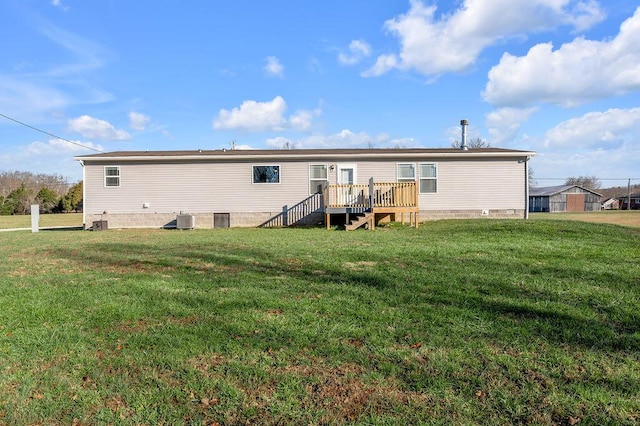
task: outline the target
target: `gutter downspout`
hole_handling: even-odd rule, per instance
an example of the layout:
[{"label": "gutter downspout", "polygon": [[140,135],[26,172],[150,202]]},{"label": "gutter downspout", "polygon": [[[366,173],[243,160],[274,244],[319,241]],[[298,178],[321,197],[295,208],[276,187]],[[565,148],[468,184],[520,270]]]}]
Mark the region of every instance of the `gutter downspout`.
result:
[{"label": "gutter downspout", "polygon": [[80,160],[79,162],[83,169],[83,199],[82,212],[83,228],[86,229],[86,174],[86,170],[85,165],[83,160]]},{"label": "gutter downspout", "polygon": [[529,175],[528,177],[529,171],[528,173],[529,168],[528,163],[530,158],[528,157],[527,156],[524,162],[525,182],[525,208],[524,219],[527,220],[529,219]]}]

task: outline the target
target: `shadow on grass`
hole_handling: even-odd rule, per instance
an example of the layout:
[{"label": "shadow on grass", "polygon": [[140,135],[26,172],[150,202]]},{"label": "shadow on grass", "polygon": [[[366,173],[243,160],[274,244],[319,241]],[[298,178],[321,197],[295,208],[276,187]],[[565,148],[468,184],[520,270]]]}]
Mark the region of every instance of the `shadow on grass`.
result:
[{"label": "shadow on grass", "polygon": [[[493,338],[504,341],[519,335],[520,339],[541,339],[551,344],[576,346],[604,351],[640,351],[639,314],[621,306],[616,309],[610,306],[594,307],[596,300],[585,294],[565,296],[560,291],[536,289],[520,284],[515,276],[541,276],[553,281],[572,280],[599,283],[606,287],[608,283],[619,284],[621,277],[609,271],[598,273],[591,272],[587,280],[580,278],[585,272],[576,267],[560,268],[554,265],[532,267],[517,262],[488,258],[460,264],[452,269],[452,258],[430,259],[429,264],[412,270],[411,282],[404,282],[399,270],[389,269],[382,271],[371,268],[364,270],[352,270],[340,264],[298,258],[294,252],[287,258],[276,258],[266,250],[260,250],[251,245],[227,244],[208,246],[201,242],[168,246],[158,246],[136,243],[108,243],[102,242],[82,252],[59,249],[58,256],[94,266],[116,275],[156,274],[169,269],[175,272],[171,279],[190,285],[205,282],[208,289],[225,288],[225,281],[246,275],[247,285],[258,288],[269,279],[293,280],[305,283],[310,288],[321,288],[326,285],[343,286],[348,296],[350,290],[359,290],[352,295],[359,298],[365,290],[371,299],[402,309],[402,303],[412,303],[443,310],[442,317],[454,309],[467,319],[478,317],[494,324]],[[183,299],[184,305],[215,309],[212,299],[205,295],[177,294],[171,297]],[[231,308],[235,311],[259,306],[257,299],[243,299]],[[414,309],[412,322],[422,324],[425,331],[434,326]],[[165,295],[157,294],[148,296],[148,303],[163,304]],[[389,260],[381,254],[372,261]],[[492,271],[478,277],[477,270]],[[633,284],[627,277],[623,287]],[[229,335],[239,332],[229,329]]]}]

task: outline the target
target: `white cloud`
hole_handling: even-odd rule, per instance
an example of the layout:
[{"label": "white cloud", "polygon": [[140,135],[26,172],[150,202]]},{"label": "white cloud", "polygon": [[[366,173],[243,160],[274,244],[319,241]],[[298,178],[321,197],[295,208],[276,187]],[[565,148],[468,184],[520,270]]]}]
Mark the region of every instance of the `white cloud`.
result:
[{"label": "white cloud", "polygon": [[74,55],[76,60],[73,62],[55,66],[42,74],[52,77],[63,77],[104,67],[104,59],[108,54],[104,47],[90,40],[81,37],[75,34],[52,25],[46,25],[41,28],[42,33],[52,41],[63,48],[68,52]]},{"label": "white cloud", "polygon": [[51,0],[51,5],[55,7],[61,8],[64,12],[65,11],[69,10],[69,7],[63,4],[61,0]]},{"label": "white cloud", "polygon": [[271,102],[259,102],[252,100],[244,101],[240,106],[231,110],[221,109],[213,125],[214,129],[237,129],[251,131],[282,130],[286,121],[283,116],[286,109],[286,102],[282,97],[276,96]]},{"label": "white cloud", "polygon": [[150,117],[144,114],[136,112],[129,112],[130,127],[135,130],[141,131],[145,130],[150,121]]},{"label": "white cloud", "polygon": [[457,10],[450,14],[436,16],[437,6],[427,6],[420,0],[411,0],[411,7],[407,13],[388,20],[385,24],[386,30],[399,39],[401,47],[398,54],[386,54],[379,56],[374,66],[361,75],[366,76],[377,76],[396,68],[402,70],[413,70],[426,75],[436,75],[446,72],[460,72],[472,66],[482,51],[498,41],[511,36],[552,29],[560,25],[571,25],[580,30],[584,29],[604,19],[604,14],[594,0],[532,0],[527,2],[508,0],[465,0]]},{"label": "white cloud", "polygon": [[530,49],[526,56],[519,57],[505,53],[498,64],[490,70],[488,83],[482,97],[492,104],[517,106],[528,105],[543,102],[565,106],[573,106],[590,100],[628,93],[640,89],[640,7],[621,25],[619,34],[613,39],[602,41],[595,41],[578,38],[554,51],[551,43],[538,44]]},{"label": "white cloud", "polygon": [[542,180],[538,181],[540,186],[560,184],[568,177],[591,175],[608,180],[603,182],[603,186],[625,186],[628,178],[637,178],[637,163],[640,156],[640,146],[637,142],[640,138],[640,107],[628,109],[612,109],[600,112],[591,112],[562,122],[546,132],[544,136],[538,139],[530,138],[528,146],[537,150],[538,154],[530,163],[535,171],[534,177]]},{"label": "white cloud", "polygon": [[264,70],[268,76],[273,77],[278,77],[283,78],[284,66],[280,62],[278,58],[274,56],[270,56],[266,58],[266,64]]},{"label": "white cloud", "polygon": [[394,55],[380,55],[377,59],[373,67],[361,73],[361,77],[376,77],[382,75],[398,66],[399,59]]},{"label": "white cloud", "polygon": [[[87,84],[91,71],[104,67],[104,57],[109,56],[101,45],[49,24],[44,24],[38,28],[48,40],[54,43],[53,47],[47,42],[47,48],[52,50],[51,58],[72,58],[67,62],[59,62],[51,64],[47,61],[20,62],[12,71],[16,74],[7,73],[0,76],[0,108],[31,122],[41,122],[43,118],[58,114],[71,105],[100,103],[112,100],[113,96],[101,88]],[[38,69],[43,63],[47,63],[47,68]],[[61,6],[59,2],[53,6]],[[39,46],[33,46],[37,50]]]},{"label": "white cloud", "polygon": [[54,87],[35,82],[14,78],[3,74],[0,78],[0,107],[4,111],[13,111],[12,114],[21,117],[37,115],[38,112],[45,112],[62,109],[68,105],[70,101],[68,96]]},{"label": "white cloud", "polygon": [[508,145],[513,139],[519,130],[522,123],[526,122],[529,118],[538,108],[514,108],[504,107],[490,112],[486,117],[486,122],[490,137],[490,143],[494,146],[501,146]]},{"label": "white cloud", "polygon": [[640,107],[629,109],[611,109],[604,112],[593,112],[562,122],[545,133],[544,148],[560,149],[564,148],[577,149],[592,148],[608,149],[619,146],[626,142],[636,141],[640,134]]},{"label": "white cloud", "polygon": [[289,120],[289,124],[291,129],[301,131],[306,131],[310,129],[312,125],[312,121],[314,117],[320,116],[322,111],[319,108],[312,111],[308,110],[299,110],[294,114],[290,116]]},{"label": "white cloud", "polygon": [[314,134],[302,138],[296,139],[281,137],[272,138],[266,141],[267,146],[271,148],[278,149],[293,147],[297,149],[329,149],[368,148],[372,147],[379,148],[387,148],[402,147],[404,148],[421,146],[414,138],[403,138],[391,139],[388,134],[384,133],[376,135],[371,135],[365,132],[355,133],[347,128],[341,131],[332,135]]},{"label": "white cloud", "polygon": [[344,65],[354,65],[358,63],[363,59],[371,55],[371,47],[366,41],[362,40],[352,40],[349,45],[349,52],[347,53],[343,52],[339,53],[338,58],[339,62]]},{"label": "white cloud", "polygon": [[70,131],[79,133],[85,137],[94,139],[111,140],[127,140],[131,138],[129,134],[126,131],[117,129],[107,121],[97,119],[86,115],[84,115],[77,118],[68,120],[68,127]]},{"label": "white cloud", "polygon": [[231,110],[221,109],[213,124],[214,129],[221,130],[268,131],[274,131],[293,130],[306,131],[312,126],[312,117],[321,115],[321,109],[317,109],[312,111],[306,110],[299,110],[288,118],[284,117],[287,106],[285,100],[280,96],[276,96],[272,101],[264,102],[259,102],[252,100],[244,101],[240,106]]},{"label": "white cloud", "polygon": [[105,151],[101,145],[89,142],[77,141],[71,141],[77,143],[71,143],[71,142],[59,139],[51,139],[46,143],[37,141],[33,142],[26,147],[26,152],[33,155],[75,155],[79,153],[94,153],[97,151]]},{"label": "white cloud", "polygon": [[271,138],[266,140],[266,147],[273,149],[284,149],[297,148],[295,141],[291,139],[279,136],[277,138]]},{"label": "white cloud", "polygon": [[[570,151],[539,151],[537,156],[532,159],[531,166],[534,170],[534,179],[545,179],[537,181],[540,186],[546,186],[562,184],[566,178],[573,176],[594,176],[607,180],[602,182],[604,187],[613,186],[626,186],[628,178],[637,178],[637,173],[632,171],[637,169],[637,158],[640,158],[640,147],[630,142],[626,142],[612,149],[605,149],[583,150],[577,149]],[[632,173],[631,175],[624,172],[625,170]]]},{"label": "white cloud", "polygon": [[[76,182],[82,179],[82,168],[80,164],[72,159],[74,155],[94,154],[95,152],[63,140],[57,139],[51,139],[46,142],[36,141],[23,145],[19,145],[11,147],[5,147],[0,155],[0,170],[11,170],[30,171],[36,173],[56,174],[66,177],[72,182]],[[102,151],[102,147],[93,143],[78,141],[81,144]]]}]

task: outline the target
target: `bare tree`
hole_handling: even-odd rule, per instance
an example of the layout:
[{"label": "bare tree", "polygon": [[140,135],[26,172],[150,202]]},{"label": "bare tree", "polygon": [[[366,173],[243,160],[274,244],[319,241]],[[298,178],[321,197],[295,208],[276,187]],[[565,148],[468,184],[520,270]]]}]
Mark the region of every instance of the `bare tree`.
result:
[{"label": "bare tree", "polygon": [[576,185],[592,190],[598,190],[601,186],[599,179],[595,176],[580,176],[576,177],[570,177],[565,180],[565,185]]},{"label": "bare tree", "polygon": [[529,167],[528,168],[528,183],[530,187],[533,187],[537,185],[537,181],[534,178],[534,172],[533,168]]},{"label": "bare tree", "polygon": [[[467,143],[467,147],[470,149],[485,148],[489,148],[490,147],[490,143],[486,141],[479,137],[477,138],[473,138],[468,140]],[[453,148],[461,148],[461,142],[457,140],[454,140],[451,144]]]},{"label": "bare tree", "polygon": [[4,171],[0,173],[0,195],[6,197],[12,192],[18,189],[22,186],[26,189],[31,190],[35,196],[41,188],[46,188],[54,192],[59,196],[65,195],[70,186],[66,178],[58,175],[36,174],[30,172],[14,171]]}]

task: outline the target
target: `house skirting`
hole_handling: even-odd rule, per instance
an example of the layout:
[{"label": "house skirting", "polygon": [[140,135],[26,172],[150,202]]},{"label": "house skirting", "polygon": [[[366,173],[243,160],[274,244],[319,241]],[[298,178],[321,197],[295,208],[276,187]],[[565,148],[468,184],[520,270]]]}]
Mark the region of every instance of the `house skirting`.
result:
[{"label": "house skirting", "polygon": [[[143,228],[176,228],[176,218],[179,213],[113,213],[86,215],[85,229],[90,229],[95,221],[107,221],[108,229]],[[257,227],[282,213],[281,211],[271,212],[202,213],[187,213],[195,215],[195,228],[200,229],[209,229],[225,227]],[[417,219],[421,222],[443,219],[499,218],[524,218],[525,214],[524,209],[505,209],[503,210],[421,210]],[[299,222],[291,225],[308,226],[318,225],[324,221],[324,214],[320,212],[315,212]],[[218,215],[226,215],[227,220],[220,221]]]},{"label": "house skirting", "polygon": [[[113,213],[86,215],[85,229],[91,228],[94,221],[107,221],[109,229],[144,228],[176,228],[178,211],[174,213]],[[182,212],[185,214],[195,215],[195,228],[200,229],[209,229],[227,227],[256,227],[266,222],[270,219],[282,213],[280,210],[275,212],[269,212],[201,213]],[[307,226],[316,225],[323,222],[323,214],[319,212],[291,225]],[[226,220],[219,220],[219,215],[226,216]]]},{"label": "house skirting", "polygon": [[525,209],[486,209],[484,210],[420,210],[419,215],[419,221],[421,222],[433,220],[448,219],[466,219],[483,218],[506,219],[516,218],[520,219],[525,218]]}]

